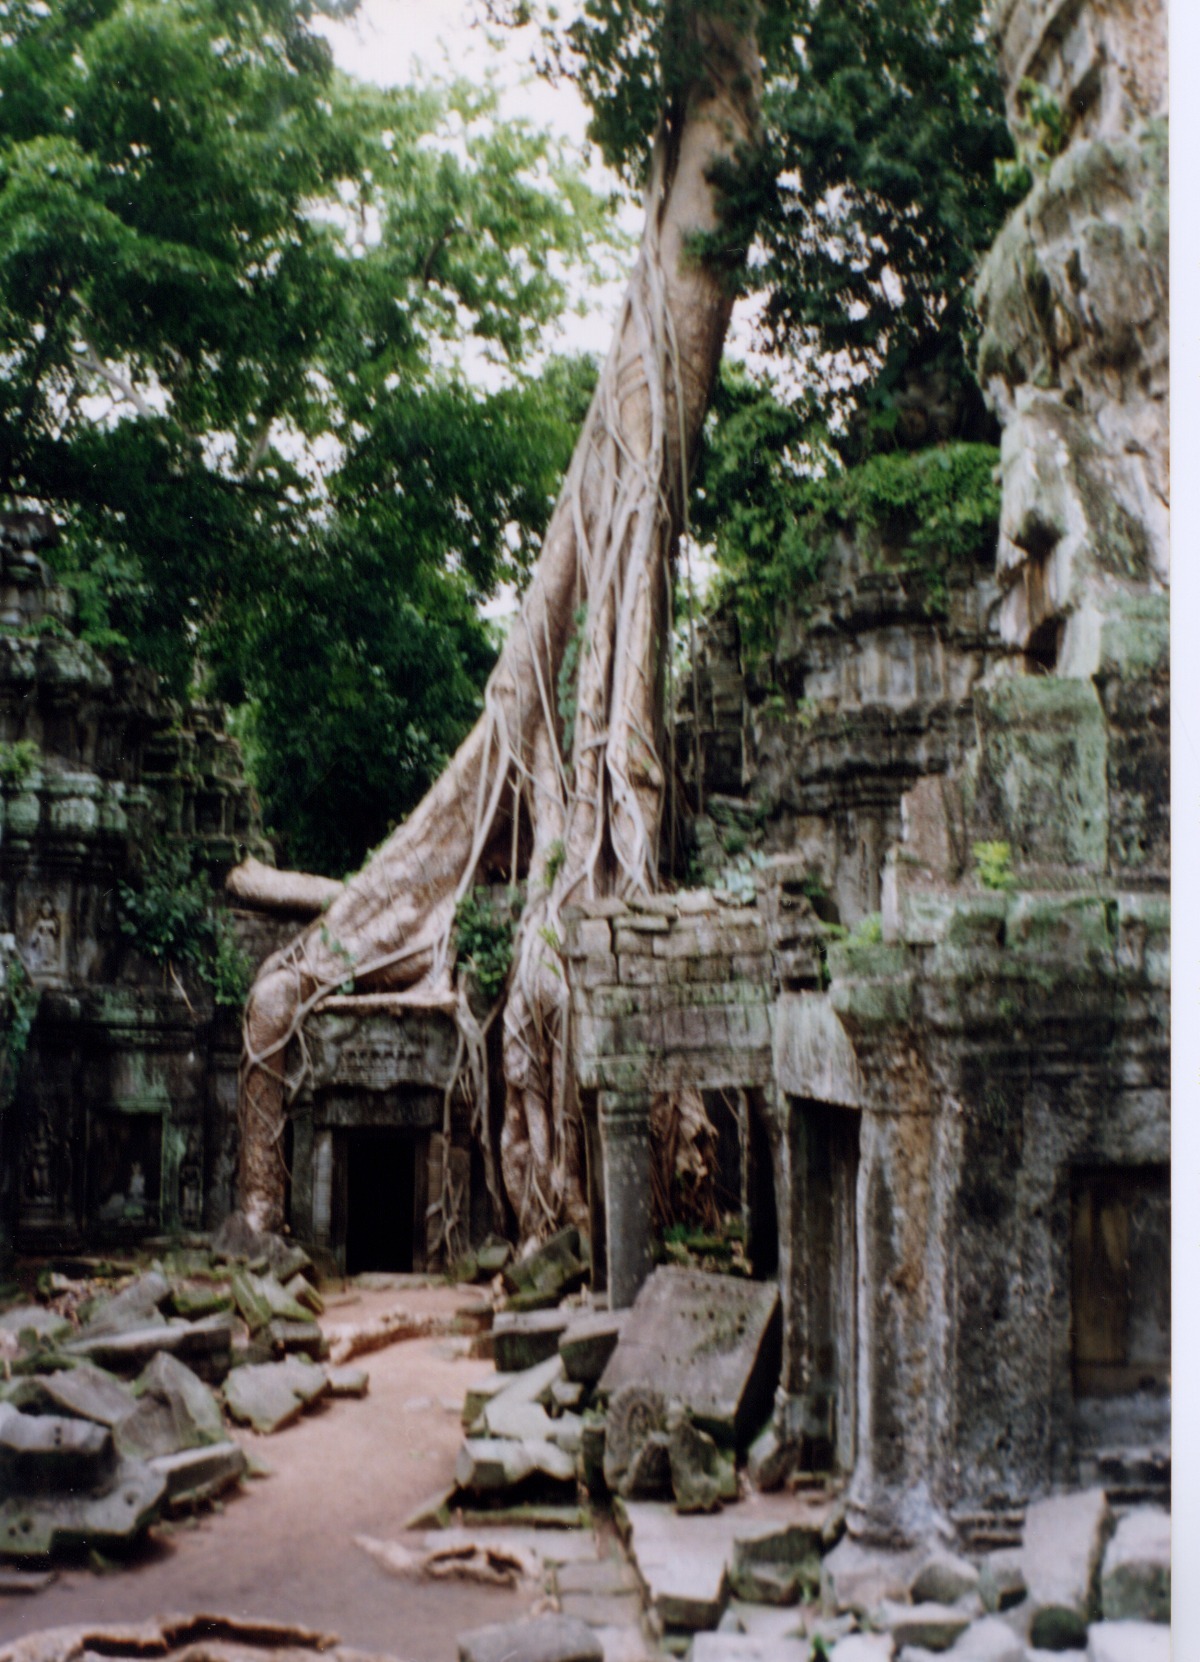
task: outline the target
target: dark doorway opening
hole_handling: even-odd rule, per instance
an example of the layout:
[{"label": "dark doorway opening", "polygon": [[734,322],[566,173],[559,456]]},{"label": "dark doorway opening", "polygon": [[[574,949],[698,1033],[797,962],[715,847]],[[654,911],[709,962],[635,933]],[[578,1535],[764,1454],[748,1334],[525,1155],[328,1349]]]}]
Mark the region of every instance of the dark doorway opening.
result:
[{"label": "dark doorway opening", "polygon": [[1170,1305],[1170,1180],[1166,1166],[1088,1168],[1072,1172],[1071,1217],[1072,1315],[1071,1330],[1075,1396],[1113,1397],[1140,1391],[1166,1391],[1169,1385],[1171,1346]]},{"label": "dark doorway opening", "polygon": [[843,1107],[811,1100],[797,1102],[796,1127],[802,1139],[798,1151],[803,1197],[803,1248],[806,1266],[806,1335],[809,1432],[806,1463],[815,1469],[853,1470],[856,1450],[857,1291],[858,1287],[857,1219],[857,1179],[859,1163],[859,1114]]},{"label": "dark doorway opening", "polygon": [[366,1271],[408,1272],[413,1269],[415,1194],[415,1138],[409,1133],[392,1129],[358,1129],[345,1132],[346,1190],[346,1273],[351,1275]]}]

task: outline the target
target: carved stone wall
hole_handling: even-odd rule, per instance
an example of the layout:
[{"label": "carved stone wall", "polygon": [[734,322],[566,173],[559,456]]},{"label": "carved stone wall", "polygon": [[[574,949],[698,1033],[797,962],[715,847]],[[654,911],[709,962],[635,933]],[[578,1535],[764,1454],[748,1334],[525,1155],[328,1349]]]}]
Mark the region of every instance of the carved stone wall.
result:
[{"label": "carved stone wall", "polygon": [[117,885],[132,875],[135,845],[151,839],[184,840],[215,879],[249,848],[264,851],[255,806],[242,776],[239,754],[216,708],[179,705],[162,695],[152,675],[98,654],[73,632],[71,598],[54,581],[41,555],[54,533],[50,522],[38,515],[9,515],[0,525],[0,744],[6,763],[0,783],[0,925],[40,998],[29,1044],[1,1130],[6,1186],[0,1198],[3,1240],[30,1249],[136,1238],[163,1229],[217,1224],[229,1210],[236,1151],[234,1096],[239,1039],[237,1015],[215,1011],[207,989],[186,975],[167,977],[118,928]]}]

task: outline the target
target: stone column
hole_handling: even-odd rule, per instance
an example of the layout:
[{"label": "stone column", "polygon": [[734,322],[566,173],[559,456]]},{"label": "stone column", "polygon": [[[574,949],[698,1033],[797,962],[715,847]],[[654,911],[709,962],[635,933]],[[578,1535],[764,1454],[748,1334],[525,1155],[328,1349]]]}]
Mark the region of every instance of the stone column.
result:
[{"label": "stone column", "polygon": [[648,1095],[602,1092],[599,1096],[599,1118],[603,1159],[609,1296],[613,1310],[631,1306],[652,1267],[652,1225],[650,1107]]}]

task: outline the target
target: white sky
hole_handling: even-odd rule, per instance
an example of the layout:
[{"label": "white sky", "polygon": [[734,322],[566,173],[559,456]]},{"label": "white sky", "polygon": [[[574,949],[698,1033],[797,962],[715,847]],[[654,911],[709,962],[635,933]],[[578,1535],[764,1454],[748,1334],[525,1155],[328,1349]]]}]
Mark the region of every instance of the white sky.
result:
[{"label": "white sky", "polygon": [[[485,28],[483,0],[364,0],[356,14],[343,24],[322,18],[313,27],[330,41],[338,67],[355,77],[385,85],[405,84],[416,66],[439,78],[463,77],[479,85],[492,75],[500,93],[501,113],[509,117],[522,116],[576,148],[580,165],[594,189],[607,194],[617,183],[586,140],[587,112],[574,87],[567,82],[552,87],[530,69],[537,40],[533,29],[501,30]],[[624,281],[617,279],[586,296],[586,310],[564,320],[557,344],[571,350],[583,350],[604,355]],[[621,225],[635,236],[640,226],[641,213],[631,207],[621,214]],[[570,1],[558,10],[569,17]]]}]

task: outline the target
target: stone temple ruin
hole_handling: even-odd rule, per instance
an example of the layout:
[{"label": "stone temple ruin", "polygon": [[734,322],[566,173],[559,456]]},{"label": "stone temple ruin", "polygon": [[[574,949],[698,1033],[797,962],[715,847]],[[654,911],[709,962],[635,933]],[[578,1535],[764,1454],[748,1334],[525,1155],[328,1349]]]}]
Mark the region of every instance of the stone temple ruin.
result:
[{"label": "stone temple ruin", "polygon": [[[1099,1485],[1117,1502],[1169,1495],[1170,1332],[1166,156],[1164,23],[1157,7],[1005,0],[997,30],[1014,116],[1022,80],[1050,87],[1072,116],[1071,141],[1003,231],[978,278],[982,380],[1002,425],[1000,541],[995,561],[950,573],[946,616],[934,618],[904,564],[843,538],[808,613],[781,619],[771,697],[746,668],[731,618],[711,618],[703,636],[698,706],[678,713],[679,744],[702,781],[701,849],[753,847],[761,858],[701,889],[574,907],[567,934],[578,1089],[587,1125],[593,1292],[623,1311],[654,1281],[651,1112],[664,1092],[699,1091],[718,1133],[725,1193],[742,1216],[751,1282],[779,1289],[763,1396],[736,1431],[764,1488],[807,1470],[844,1478],[850,1539],[903,1545],[939,1536],[976,1550],[1018,1541],[1027,1507],[1055,1491]],[[39,769],[3,784],[0,957],[18,953],[41,996],[23,1069],[0,1102],[0,1244],[30,1252],[218,1226],[232,1207],[237,1027],[201,993],[171,984],[119,939],[111,904],[137,823],[201,841],[214,873],[261,844],[251,801],[216,712],[170,708],[146,681],[116,673],[69,632],[65,603],[36,554],[44,527],[14,520],[0,534],[0,739],[39,741]],[[290,1229],[320,1263],[341,1271],[434,1267],[437,1237],[428,1216],[447,1168],[469,1201],[470,1245],[498,1229],[468,1126],[445,1114],[455,1048],[451,1014],[355,995],[327,998],[305,1029],[313,1068],[289,1123]],[[230,916],[256,961],[304,920],[234,906]]]}]

